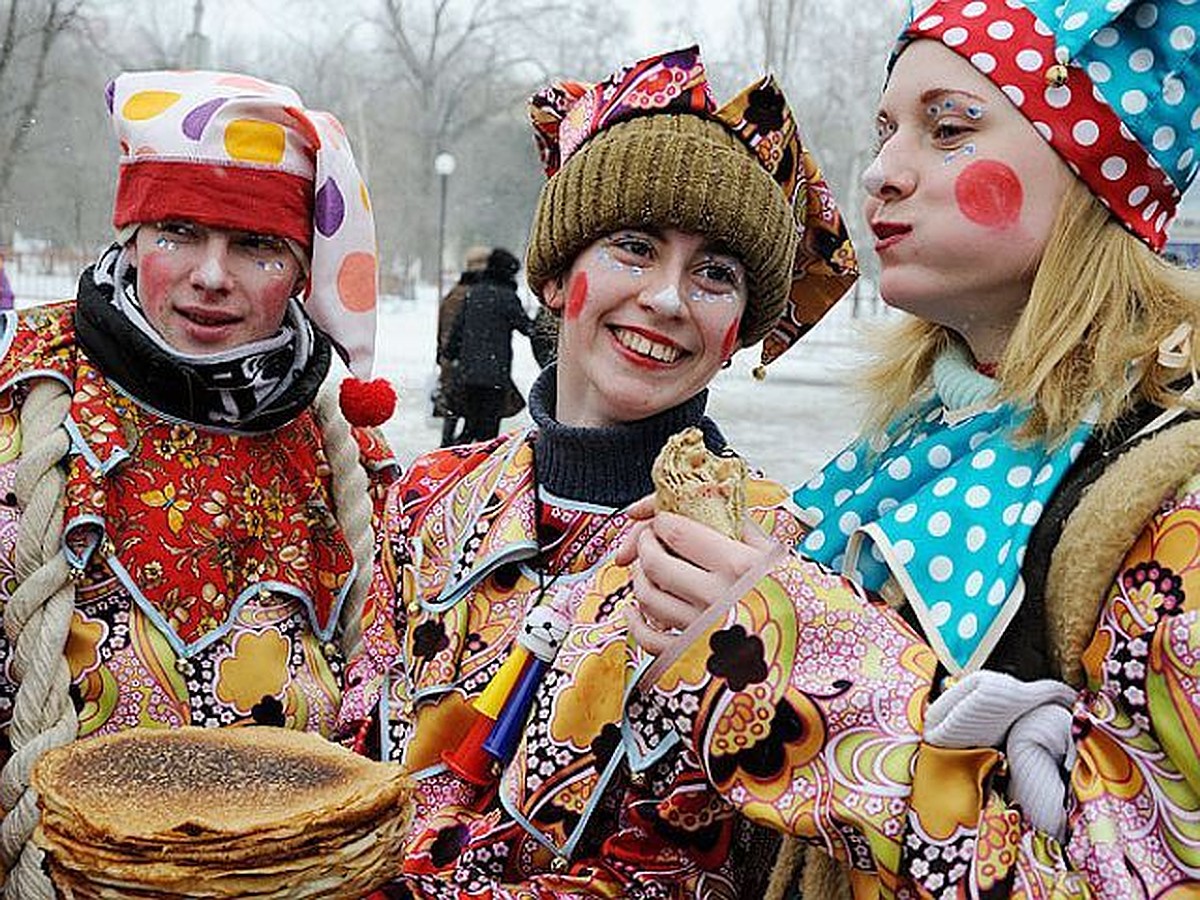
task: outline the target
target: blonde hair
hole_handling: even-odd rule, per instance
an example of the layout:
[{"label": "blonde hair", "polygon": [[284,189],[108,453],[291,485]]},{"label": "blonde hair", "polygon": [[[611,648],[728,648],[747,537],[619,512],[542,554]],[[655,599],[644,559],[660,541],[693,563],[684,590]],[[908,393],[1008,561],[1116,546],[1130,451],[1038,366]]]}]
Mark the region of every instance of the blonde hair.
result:
[{"label": "blonde hair", "polygon": [[[1200,274],[1173,267],[1125,229],[1080,180],[1071,180],[1037,269],[1028,301],[1015,326],[998,365],[999,399],[1033,410],[1020,436],[1053,444],[1064,439],[1095,402],[1099,404],[1098,425],[1109,425],[1131,406],[1143,400],[1162,406],[1179,401],[1169,384],[1180,377],[1180,370],[1164,367],[1157,358],[1158,347],[1182,322],[1200,328]],[[947,327],[911,317],[880,335],[875,360],[862,380],[873,401],[867,416],[867,431],[878,432],[929,394],[932,363],[949,343],[963,340]],[[1200,358],[1200,341],[1192,343],[1190,354],[1193,370]]]}]

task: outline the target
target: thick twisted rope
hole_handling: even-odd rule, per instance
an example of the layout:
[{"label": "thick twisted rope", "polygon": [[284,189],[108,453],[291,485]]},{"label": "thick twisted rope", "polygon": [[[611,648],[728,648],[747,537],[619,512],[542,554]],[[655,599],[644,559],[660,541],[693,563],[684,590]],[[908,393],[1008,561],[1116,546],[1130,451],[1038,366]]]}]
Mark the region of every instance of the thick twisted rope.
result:
[{"label": "thick twisted rope", "polygon": [[325,453],[331,467],[333,499],[337,519],[350,547],[357,566],[356,574],[340,616],[342,628],[342,649],[348,658],[353,657],[359,648],[361,637],[361,617],[372,577],[374,558],[373,504],[370,497],[368,476],[361,463],[360,448],[340,408],[338,395],[343,374],[332,367],[317,396],[315,413],[323,434]]},{"label": "thick twisted rope", "polygon": [[7,873],[3,895],[20,900],[52,900],[57,895],[42,868],[42,851],[31,842],[39,817],[36,796],[29,783],[33,765],[44,751],[73,742],[79,726],[69,692],[71,679],[64,652],[74,606],[74,586],[62,547],[66,471],[63,465],[71,444],[62,424],[69,413],[71,397],[66,387],[53,379],[35,380],[21,411],[22,455],[16,471],[15,492],[22,511],[16,546],[17,587],[4,610],[4,628],[13,653],[12,674],[18,685],[9,735],[13,753],[0,771],[0,803],[5,813],[0,825],[0,851]]}]

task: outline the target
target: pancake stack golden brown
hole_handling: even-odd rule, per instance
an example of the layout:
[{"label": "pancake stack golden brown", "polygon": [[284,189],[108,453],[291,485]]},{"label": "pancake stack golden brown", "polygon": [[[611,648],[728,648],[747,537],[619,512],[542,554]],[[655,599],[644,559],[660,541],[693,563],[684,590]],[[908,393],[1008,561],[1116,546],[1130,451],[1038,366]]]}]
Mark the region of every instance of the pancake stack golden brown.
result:
[{"label": "pancake stack golden brown", "polygon": [[40,797],[42,818],[34,839],[48,854],[54,884],[64,898],[311,898],[360,898],[395,876],[402,865],[401,843],[411,816],[411,784],[396,765],[371,762],[316,735],[278,728],[255,727],[223,729],[133,730],[77,742],[44,754],[35,767],[32,782]]},{"label": "pancake stack golden brown", "polygon": [[652,469],[652,479],[656,488],[656,501],[659,509],[679,513],[709,526],[734,539],[740,538],[745,508],[745,483],[748,469],[739,457],[714,455],[706,448],[701,430],[692,426],[671,437],[657,456]]}]

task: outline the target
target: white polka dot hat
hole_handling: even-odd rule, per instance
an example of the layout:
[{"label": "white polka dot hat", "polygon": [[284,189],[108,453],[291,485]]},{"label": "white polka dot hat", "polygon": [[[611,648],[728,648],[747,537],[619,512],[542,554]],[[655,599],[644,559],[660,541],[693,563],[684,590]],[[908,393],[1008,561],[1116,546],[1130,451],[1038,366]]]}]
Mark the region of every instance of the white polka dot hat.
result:
[{"label": "white polka dot hat", "polygon": [[1200,0],[924,0],[915,8],[901,42],[924,38],[939,40],[992,80],[1087,185],[1131,231],[1159,252],[1181,197],[1200,170],[1200,54],[1197,49],[1197,33],[1200,29]]},{"label": "white polka dot hat", "polygon": [[123,73],[107,86],[107,103],[122,151],[113,221],[118,230],[133,224],[182,217],[205,225],[277,235],[297,242],[311,253],[306,309],[313,321],[338,345],[356,377],[369,377],[374,356],[377,274],[374,222],[366,187],[358,171],[344,128],[331,113],[306,109],[294,90],[244,75],[199,70]]}]

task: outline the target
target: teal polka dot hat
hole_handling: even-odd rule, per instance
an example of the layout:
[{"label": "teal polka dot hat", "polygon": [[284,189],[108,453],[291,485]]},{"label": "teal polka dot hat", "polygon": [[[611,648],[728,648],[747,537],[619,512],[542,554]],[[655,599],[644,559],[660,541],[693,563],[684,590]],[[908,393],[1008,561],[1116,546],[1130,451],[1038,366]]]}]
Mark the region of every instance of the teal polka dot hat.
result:
[{"label": "teal polka dot hat", "polygon": [[1180,200],[1200,169],[1200,0],[919,0],[902,35],[897,56],[908,42],[922,38],[939,40],[991,79],[1120,221],[1154,250],[1161,251]]}]

